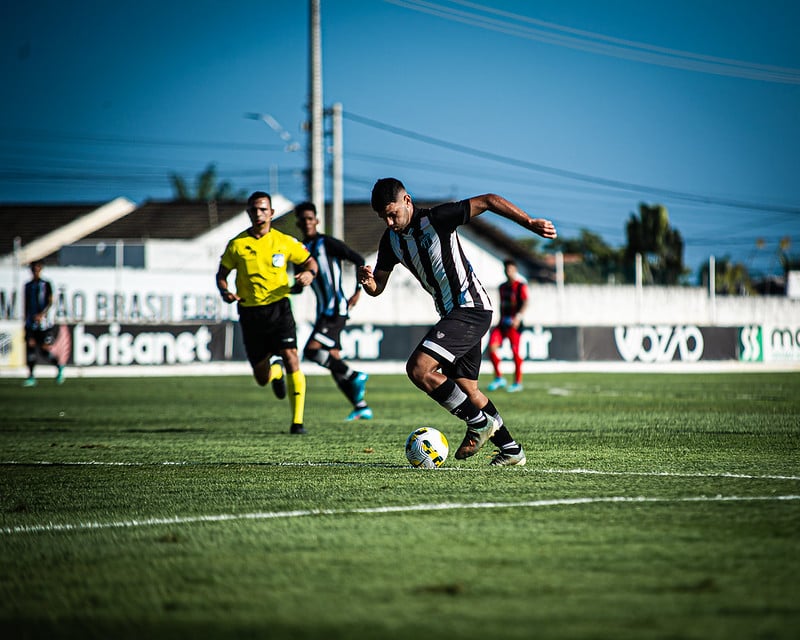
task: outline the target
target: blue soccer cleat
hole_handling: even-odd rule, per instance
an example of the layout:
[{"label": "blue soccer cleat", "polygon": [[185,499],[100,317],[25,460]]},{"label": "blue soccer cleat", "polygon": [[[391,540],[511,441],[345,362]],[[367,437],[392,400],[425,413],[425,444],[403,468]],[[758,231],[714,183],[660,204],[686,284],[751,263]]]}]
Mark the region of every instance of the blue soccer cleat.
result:
[{"label": "blue soccer cleat", "polygon": [[366,383],[368,379],[369,375],[359,372],[352,382],[354,393],[353,401],[355,405],[359,403],[364,399],[366,388]]},{"label": "blue soccer cleat", "polygon": [[347,416],[346,421],[364,420],[371,420],[373,417],[373,410],[369,407],[362,407],[354,410]]}]

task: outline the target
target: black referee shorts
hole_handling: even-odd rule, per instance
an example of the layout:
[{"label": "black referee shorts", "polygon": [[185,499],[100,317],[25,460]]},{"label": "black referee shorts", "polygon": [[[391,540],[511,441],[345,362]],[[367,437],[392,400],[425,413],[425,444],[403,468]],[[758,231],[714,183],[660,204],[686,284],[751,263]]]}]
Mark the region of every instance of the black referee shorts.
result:
[{"label": "black referee shorts", "polygon": [[284,349],[297,349],[296,332],[296,325],[288,298],[279,301],[269,305],[250,307],[239,305],[239,320],[242,331],[244,344],[249,362],[253,367],[268,357],[279,352]]},{"label": "black referee shorts", "polygon": [[491,326],[492,312],[480,309],[460,308],[452,311],[431,328],[417,347],[439,362],[443,373],[450,378],[463,378],[476,381],[479,377],[482,355],[481,340]]}]

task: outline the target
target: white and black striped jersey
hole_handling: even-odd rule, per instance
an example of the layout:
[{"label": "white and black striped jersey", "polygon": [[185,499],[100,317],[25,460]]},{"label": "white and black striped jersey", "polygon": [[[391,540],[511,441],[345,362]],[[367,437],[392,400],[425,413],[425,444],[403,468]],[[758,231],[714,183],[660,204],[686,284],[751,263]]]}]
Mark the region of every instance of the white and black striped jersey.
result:
[{"label": "white and black striped jersey", "polygon": [[342,261],[346,260],[352,263],[357,267],[364,265],[365,261],[361,255],[336,238],[322,234],[319,234],[303,243],[317,262],[319,272],[312,282],[311,287],[316,297],[317,307],[317,317],[324,316],[331,317],[338,316],[348,317],[348,300],[350,296],[344,291],[342,281]]},{"label": "white and black striped jersey", "polygon": [[405,230],[399,233],[387,228],[381,239],[376,264],[376,271],[390,272],[396,264],[402,263],[417,279],[434,300],[437,311],[442,318],[455,308],[470,308],[492,310],[491,301],[464,253],[456,229],[470,220],[470,207],[468,200],[442,204],[427,210],[415,207],[411,222]]},{"label": "white and black striped jersey", "polygon": [[43,316],[41,320],[37,321],[35,317],[51,305],[53,294],[52,286],[49,281],[42,279],[28,281],[24,288],[24,294],[25,326],[27,329],[42,330],[46,330],[53,327],[53,323],[49,315]]}]

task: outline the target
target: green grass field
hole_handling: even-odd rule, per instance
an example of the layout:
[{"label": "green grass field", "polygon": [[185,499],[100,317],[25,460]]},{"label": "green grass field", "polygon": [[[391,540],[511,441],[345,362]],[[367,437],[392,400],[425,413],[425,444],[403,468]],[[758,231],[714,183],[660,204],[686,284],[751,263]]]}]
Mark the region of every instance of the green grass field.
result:
[{"label": "green grass field", "polygon": [[528,451],[526,468],[489,468],[490,446],[466,462],[449,458],[441,470],[411,470],[404,459],[403,442],[413,427],[430,424],[446,433],[454,450],[463,435],[463,426],[400,376],[372,376],[367,396],[377,418],[365,423],[344,423],[349,407],[327,376],[308,376],[307,436],[289,436],[289,407],[246,377],[70,379],[60,388],[44,377],[37,388],[21,389],[19,380],[0,379],[0,631],[6,637],[436,638],[795,639],[800,628],[800,372],[713,374],[562,374],[526,376],[524,393],[491,393],[512,432]]}]

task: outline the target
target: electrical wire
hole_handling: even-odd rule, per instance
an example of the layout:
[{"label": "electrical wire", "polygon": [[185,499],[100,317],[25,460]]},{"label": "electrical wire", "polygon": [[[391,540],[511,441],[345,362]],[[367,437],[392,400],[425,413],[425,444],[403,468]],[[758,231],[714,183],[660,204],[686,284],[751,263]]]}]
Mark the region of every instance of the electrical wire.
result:
[{"label": "electrical wire", "polygon": [[[517,37],[534,40],[597,54],[667,67],[709,74],[784,84],[800,84],[800,69],[755,63],[715,56],[705,55],[618,38],[556,24],[462,0],[450,0],[450,4],[458,5],[506,18],[511,22],[499,20],[473,12],[463,11],[437,3],[420,0],[384,0],[389,3],[419,12]],[[526,26],[520,23],[534,24],[545,29]]]},{"label": "electrical wire", "polygon": [[579,181],[631,192],[643,193],[685,201],[742,209],[794,215],[800,214],[800,207],[747,202],[691,193],[599,177],[518,159],[444,140],[385,123],[350,112],[345,110],[343,117],[351,121],[425,143],[504,164]]}]

